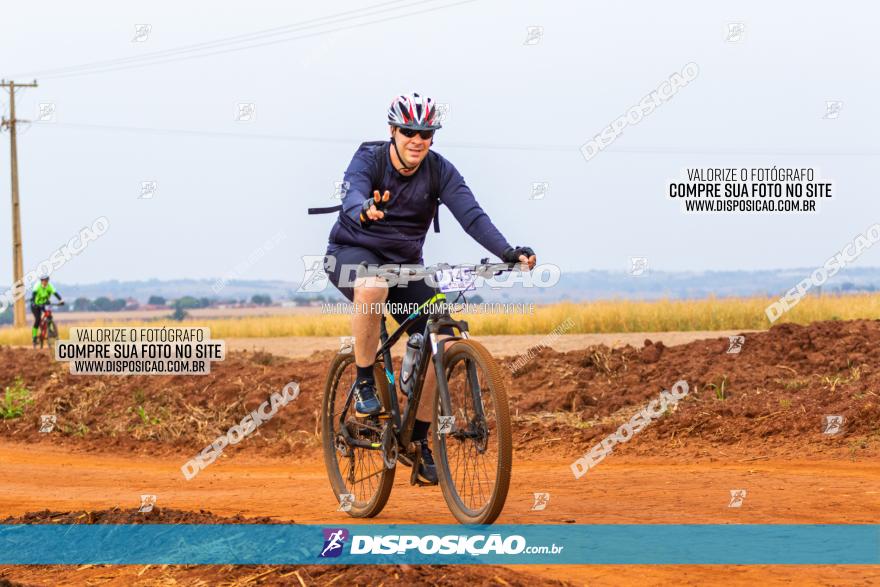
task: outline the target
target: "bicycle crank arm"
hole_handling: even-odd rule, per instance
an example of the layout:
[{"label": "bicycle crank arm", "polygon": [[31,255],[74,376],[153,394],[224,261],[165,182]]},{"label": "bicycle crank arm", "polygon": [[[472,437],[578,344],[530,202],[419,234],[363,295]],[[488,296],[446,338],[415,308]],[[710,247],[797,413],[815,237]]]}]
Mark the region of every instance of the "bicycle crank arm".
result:
[{"label": "bicycle crank arm", "polygon": [[[379,449],[382,447],[382,443],[356,438],[350,433],[347,424],[341,427],[339,434],[345,442],[350,446],[358,447],[368,449]],[[361,423],[356,423],[360,427],[377,432],[381,432],[381,429]]]},{"label": "bicycle crank arm", "polygon": [[383,463],[388,470],[394,469],[397,463],[399,453],[395,437],[391,428],[390,424],[386,424],[385,430],[383,434],[382,453]]},{"label": "bicycle crank arm", "polygon": [[422,485],[424,484],[418,479],[418,470],[421,460],[420,451],[414,450],[412,457],[410,485]]},{"label": "bicycle crank arm", "polygon": [[411,471],[410,484],[418,486],[433,486],[434,484],[424,482],[418,478],[418,472],[421,461],[420,450],[414,450],[412,454],[400,454],[400,458],[401,462],[408,463],[412,467]]}]

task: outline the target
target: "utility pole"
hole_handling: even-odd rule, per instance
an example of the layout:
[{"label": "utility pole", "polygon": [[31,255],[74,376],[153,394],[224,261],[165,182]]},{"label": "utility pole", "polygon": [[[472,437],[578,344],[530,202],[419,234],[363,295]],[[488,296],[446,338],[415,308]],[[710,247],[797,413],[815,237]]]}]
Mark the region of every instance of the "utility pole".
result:
[{"label": "utility pole", "polygon": [[17,164],[16,124],[15,107],[15,87],[37,87],[36,80],[29,84],[17,84],[13,81],[1,80],[0,87],[9,87],[10,99],[10,119],[2,119],[0,127],[10,129],[11,165],[12,230],[13,250],[13,279],[15,300],[13,314],[15,327],[26,327],[24,297],[22,240],[20,218],[19,191]]}]

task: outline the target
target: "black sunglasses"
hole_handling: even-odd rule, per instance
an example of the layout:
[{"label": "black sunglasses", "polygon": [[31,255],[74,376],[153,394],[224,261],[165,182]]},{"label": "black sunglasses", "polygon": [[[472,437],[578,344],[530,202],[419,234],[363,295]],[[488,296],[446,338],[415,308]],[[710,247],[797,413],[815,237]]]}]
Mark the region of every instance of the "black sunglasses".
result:
[{"label": "black sunglasses", "polygon": [[400,127],[398,127],[399,132],[408,138],[413,138],[417,133],[422,139],[427,140],[432,138],[435,132],[435,129],[427,130],[418,130]]}]

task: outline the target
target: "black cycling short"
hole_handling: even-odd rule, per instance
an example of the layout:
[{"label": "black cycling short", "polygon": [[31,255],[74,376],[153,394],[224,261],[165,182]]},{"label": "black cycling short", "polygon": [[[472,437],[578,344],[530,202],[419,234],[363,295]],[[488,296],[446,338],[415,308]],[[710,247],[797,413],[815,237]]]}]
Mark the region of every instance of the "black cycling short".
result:
[{"label": "black cycling short", "polygon": [[[344,245],[331,245],[328,249],[324,261],[324,269],[333,285],[351,302],[354,297],[354,288],[349,285],[339,285],[343,269],[347,272],[345,283],[353,283],[357,274],[355,269],[359,264],[376,265],[383,265],[392,263],[368,248]],[[422,279],[414,279],[403,285],[396,285],[388,288],[387,302],[394,318],[401,325],[410,313],[398,310],[400,306],[411,307],[421,305],[440,292]],[[423,332],[427,319],[427,315],[422,315],[406,328],[408,334]],[[453,335],[455,331],[450,327],[443,327],[440,332]],[[335,263],[330,261],[329,256],[335,256]],[[418,264],[417,260],[411,264]]]},{"label": "black cycling short", "polygon": [[31,303],[31,310],[34,317],[34,328],[39,328],[42,317],[43,310],[46,304],[39,304]]}]

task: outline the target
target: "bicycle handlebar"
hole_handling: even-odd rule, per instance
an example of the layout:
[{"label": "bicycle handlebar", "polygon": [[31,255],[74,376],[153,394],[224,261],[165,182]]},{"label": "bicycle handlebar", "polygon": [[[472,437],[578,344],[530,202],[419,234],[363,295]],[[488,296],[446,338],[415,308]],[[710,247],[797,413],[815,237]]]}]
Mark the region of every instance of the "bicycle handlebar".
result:
[{"label": "bicycle handlebar", "polygon": [[483,258],[479,264],[470,264],[466,263],[454,265],[443,263],[427,266],[400,264],[392,264],[375,267],[366,266],[365,275],[383,275],[398,276],[403,272],[414,278],[434,276],[437,271],[455,269],[468,269],[482,277],[493,277],[507,271],[512,271],[517,267],[524,264],[520,262],[507,262],[489,263],[488,258]]}]

